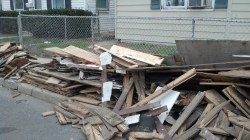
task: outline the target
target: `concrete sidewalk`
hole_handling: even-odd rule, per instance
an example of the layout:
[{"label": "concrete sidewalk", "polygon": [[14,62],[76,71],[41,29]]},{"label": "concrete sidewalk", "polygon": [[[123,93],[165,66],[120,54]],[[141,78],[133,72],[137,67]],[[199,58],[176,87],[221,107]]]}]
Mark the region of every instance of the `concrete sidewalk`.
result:
[{"label": "concrete sidewalk", "polygon": [[42,112],[50,111],[53,109],[53,105],[24,94],[22,94],[16,98],[12,98],[10,91],[6,88],[0,87],[0,128],[0,139],[3,140],[84,140],[86,139],[82,132],[78,129],[73,128],[69,125],[63,126],[59,125],[55,116],[43,117],[41,115]]}]

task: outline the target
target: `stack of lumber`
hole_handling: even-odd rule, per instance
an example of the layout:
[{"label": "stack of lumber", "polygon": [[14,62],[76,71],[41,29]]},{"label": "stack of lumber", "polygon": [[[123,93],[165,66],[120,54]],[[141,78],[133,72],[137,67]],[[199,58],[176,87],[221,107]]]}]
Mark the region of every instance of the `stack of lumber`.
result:
[{"label": "stack of lumber", "polygon": [[[7,50],[16,45],[11,45],[4,52],[0,54],[3,58],[1,64],[3,78],[7,76],[11,78],[19,76],[19,81],[26,82],[63,95],[70,96],[68,100],[59,103],[54,107],[54,111],[46,112],[42,114],[43,116],[56,115],[59,123],[63,125],[70,124],[75,128],[81,129],[86,135],[89,140],[129,139],[133,140],[140,139],[162,139],[166,140],[205,139],[238,139],[246,140],[250,138],[250,130],[249,126],[250,112],[250,97],[248,93],[250,86],[249,65],[250,61],[239,61],[194,65],[172,66],[162,64],[164,60],[162,57],[152,55],[114,45],[110,49],[106,49],[100,46],[95,46],[94,53],[72,46],[67,47],[63,49],[55,47],[44,49],[52,55],[50,63],[36,64],[28,58],[26,63],[15,62],[13,61],[22,58],[32,57],[26,54],[25,56],[19,55],[20,51],[18,49],[10,54]],[[9,74],[14,69],[7,69],[18,65],[16,69],[23,73],[17,72]],[[235,66],[222,68],[226,65]]]},{"label": "stack of lumber", "polygon": [[20,79],[25,70],[27,66],[35,64],[31,62],[30,61],[29,59],[35,59],[28,54],[22,50],[21,46],[19,46],[15,43],[6,42],[4,43],[0,43],[0,76],[1,76],[5,79],[11,77],[12,75],[16,75],[16,77],[14,78]]}]

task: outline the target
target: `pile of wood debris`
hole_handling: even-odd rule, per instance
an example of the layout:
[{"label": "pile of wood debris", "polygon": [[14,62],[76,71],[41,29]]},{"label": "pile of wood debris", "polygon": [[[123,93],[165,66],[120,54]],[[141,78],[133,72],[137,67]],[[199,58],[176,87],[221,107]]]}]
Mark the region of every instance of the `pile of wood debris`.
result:
[{"label": "pile of wood debris", "polygon": [[[166,140],[205,139],[209,140],[230,139],[245,140],[250,139],[250,100],[249,89],[250,77],[247,69],[250,61],[245,61],[225,62],[209,64],[176,66],[167,66],[162,64],[164,60],[163,58],[114,45],[109,50],[96,45],[94,49],[96,53],[92,53],[73,46],[62,49],[56,47],[44,49],[53,56],[53,60],[49,63],[45,65],[32,65],[26,68],[19,81],[27,82],[40,87],[63,95],[70,96],[69,100],[59,103],[54,107],[54,111],[44,112],[42,116],[56,115],[59,123],[63,125],[70,124],[75,128],[81,129],[86,135],[89,140],[130,139],[162,139]],[[207,68],[207,66],[215,67],[219,65],[222,66],[227,65],[242,64],[240,67],[226,68]],[[4,77],[7,73],[1,73]],[[14,73],[8,75],[13,77]],[[24,66],[31,62],[27,62]]]}]

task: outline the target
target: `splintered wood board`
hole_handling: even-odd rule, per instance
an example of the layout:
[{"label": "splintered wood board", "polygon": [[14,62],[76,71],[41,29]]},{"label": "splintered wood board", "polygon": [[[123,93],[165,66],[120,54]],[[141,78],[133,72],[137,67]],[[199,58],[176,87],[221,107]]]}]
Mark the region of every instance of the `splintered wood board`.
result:
[{"label": "splintered wood board", "polygon": [[110,53],[112,56],[112,60],[117,63],[125,67],[130,68],[134,68],[138,67],[138,64],[135,62],[124,57],[122,57],[112,53],[108,50],[102,47],[95,45],[95,51],[101,54],[101,53],[106,52]]},{"label": "splintered wood board", "polygon": [[70,54],[81,59],[82,59],[86,60],[95,64],[100,64],[99,57],[95,54],[84,50],[77,47],[70,45],[72,46],[65,47],[67,48],[62,49],[62,51]]},{"label": "splintered wood board", "polygon": [[151,65],[159,65],[163,62],[164,58],[163,58],[149,54],[141,52],[126,48],[114,45],[113,45],[110,50],[110,52],[119,56],[121,56],[137,60]]}]

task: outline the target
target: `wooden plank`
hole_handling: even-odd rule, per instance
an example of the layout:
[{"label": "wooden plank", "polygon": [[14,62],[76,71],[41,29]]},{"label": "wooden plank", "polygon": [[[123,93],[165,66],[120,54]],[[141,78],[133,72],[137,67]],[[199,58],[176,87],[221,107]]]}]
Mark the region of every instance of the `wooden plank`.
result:
[{"label": "wooden plank", "polygon": [[139,139],[159,139],[160,140],[164,139],[165,136],[161,133],[158,133],[155,131],[151,132],[130,132],[129,135],[134,138]]},{"label": "wooden plank", "polygon": [[241,107],[239,103],[238,105],[238,102],[235,101],[233,97],[231,97],[231,96],[226,89],[223,89],[222,91],[229,99],[229,100],[233,102],[233,105],[234,103],[237,107],[238,108],[249,118],[250,118],[250,115],[244,110],[245,109]]},{"label": "wooden plank", "polygon": [[168,134],[168,132],[165,127],[160,121],[157,117],[155,119],[156,129],[158,133],[160,133],[164,134],[164,139],[162,140],[171,140],[171,138]]},{"label": "wooden plank", "polygon": [[202,85],[217,86],[228,86],[237,85],[238,86],[250,88],[250,85],[239,83],[224,82],[201,82],[198,84]]},{"label": "wooden plank", "polygon": [[237,140],[242,140],[244,129],[244,127],[243,127],[239,134],[239,137],[238,135]]},{"label": "wooden plank", "polygon": [[95,45],[95,51],[99,53],[108,52],[112,55],[112,60],[117,63],[125,67],[129,68],[133,68],[138,67],[138,63],[135,62],[124,57],[122,57],[112,53],[108,50],[102,47]]},{"label": "wooden plank", "polygon": [[176,122],[170,129],[168,133],[171,137],[173,136],[184,122],[187,118],[193,111],[198,105],[205,95],[205,93],[203,92],[199,92],[191,102],[186,108],[179,118],[178,118]]},{"label": "wooden plank", "polygon": [[245,127],[246,130],[250,130],[250,119],[244,117],[239,115],[237,115],[232,112],[228,111],[227,113],[228,115],[229,121],[234,124],[240,127]]},{"label": "wooden plank", "polygon": [[237,78],[225,76],[217,74],[210,73],[198,72],[197,73],[197,77],[205,78],[210,79],[214,82],[240,82],[240,78]]},{"label": "wooden plank", "polygon": [[190,70],[173,81],[169,83],[163,87],[159,90],[158,90],[152,94],[148,96],[141,101],[137,103],[134,105],[132,106],[135,107],[133,106],[143,105],[147,103],[151,100],[159,96],[169,90],[172,89],[177,86],[188,80],[193,77],[194,77],[196,72],[195,69],[192,69]]},{"label": "wooden plank", "polygon": [[53,54],[54,56],[55,54],[59,56],[65,56],[63,57],[68,56],[71,55],[67,53],[63,51],[62,50],[62,49],[58,47],[48,47],[50,48],[45,48],[44,50]]},{"label": "wooden plank", "polygon": [[58,122],[62,125],[68,124],[67,123],[67,122],[64,116],[62,116],[64,115],[59,112],[55,112],[56,114],[56,118],[57,116]]},{"label": "wooden plank", "polygon": [[6,51],[10,46],[11,48],[11,43],[10,42],[6,42],[3,46],[0,46],[0,53],[2,53]]},{"label": "wooden plank", "polygon": [[86,97],[83,95],[77,95],[70,98],[70,99],[82,102],[95,105],[98,105],[102,102],[91,98]]},{"label": "wooden plank", "polygon": [[144,113],[144,114],[148,116],[158,116],[159,115],[163,112],[168,111],[168,107],[167,106],[163,106],[154,110],[148,111],[150,112]]},{"label": "wooden plank", "polygon": [[163,58],[149,54],[141,52],[126,48],[115,45],[113,45],[110,50],[110,52],[114,53],[115,54],[120,56],[129,58],[137,60],[143,62],[148,63],[148,64],[156,66],[157,65],[161,65],[162,61],[163,63],[164,58]]},{"label": "wooden plank", "polygon": [[125,107],[128,108],[132,106],[133,102],[134,89],[134,85],[132,85],[132,86],[128,93],[126,100]]},{"label": "wooden plank", "polygon": [[143,89],[142,83],[141,85],[140,80],[139,73],[138,72],[134,72],[133,71],[132,76],[134,80],[134,83],[138,96],[139,101],[143,100],[145,97],[145,89],[144,91],[145,87]]},{"label": "wooden plank", "polygon": [[223,109],[223,107],[227,105],[230,101],[225,101],[227,102],[224,102],[214,107],[211,111],[206,114],[200,123],[200,127],[205,127],[214,117],[218,112],[220,112],[221,109]]},{"label": "wooden plank", "polygon": [[203,111],[203,108],[201,107],[197,107],[193,112],[186,120],[183,125],[184,129],[183,127],[184,132],[186,129],[191,127],[195,122],[195,121],[199,120],[198,119],[201,115]]},{"label": "wooden plank", "polygon": [[88,122],[92,125],[96,125],[101,124],[103,123],[101,119],[97,116],[90,116],[92,117],[87,117],[86,120]]},{"label": "wooden plank", "polygon": [[68,81],[73,81],[84,84],[89,85],[96,87],[97,87],[101,88],[102,86],[101,82],[99,81],[101,80],[79,80],[79,77],[80,76],[71,74],[60,72],[51,71],[47,70],[43,70],[43,71],[38,68],[33,68],[32,71],[35,71],[33,72],[38,73],[44,75],[55,77],[59,79],[65,80]]},{"label": "wooden plank", "polygon": [[239,78],[243,78],[250,79],[250,71],[248,70],[231,70],[233,71],[219,72],[218,74],[226,76],[235,77]]},{"label": "wooden plank", "polygon": [[117,114],[111,110],[105,107],[96,106],[84,103],[79,103],[88,109],[89,110],[96,115],[97,115],[102,119],[104,120],[112,126],[115,126],[123,122],[124,122],[124,118]]},{"label": "wooden plank", "polygon": [[96,140],[94,136],[93,130],[91,125],[89,124],[85,125],[82,129],[83,133],[87,136],[88,140]]},{"label": "wooden plank", "polygon": [[250,94],[245,90],[241,87],[234,85],[233,86],[238,92],[249,100],[250,100]]},{"label": "wooden plank", "polygon": [[199,134],[201,136],[207,140],[221,140],[209,131],[207,129],[203,128],[203,130],[202,128]]},{"label": "wooden plank", "polygon": [[114,134],[115,133],[113,133],[109,130],[107,128],[104,124],[100,125],[99,124],[99,128],[102,135],[105,140],[108,140],[112,138]]},{"label": "wooden plank", "polygon": [[92,63],[96,64],[100,64],[99,57],[95,54],[84,50],[77,47],[70,45],[72,46],[69,46],[61,50],[63,51],[74,56],[84,60],[86,60]]},{"label": "wooden plank", "polygon": [[182,134],[177,136],[172,139],[174,140],[187,140],[191,138],[198,133],[199,133],[200,129],[195,125],[189,129]]},{"label": "wooden plank", "polygon": [[223,112],[225,111],[220,111],[219,115],[218,116],[218,120],[217,118],[215,127],[221,128],[228,127],[229,127],[230,123],[225,113]]},{"label": "wooden plank", "polygon": [[66,102],[62,102],[61,105],[66,108],[73,112],[75,112],[85,115],[89,113],[89,111],[78,103],[74,102],[72,103]]},{"label": "wooden plank", "polygon": [[125,86],[116,104],[113,110],[116,112],[118,112],[121,108],[129,92],[132,87],[133,83],[133,78],[130,78],[129,83],[126,85]]},{"label": "wooden plank", "polygon": [[79,93],[83,94],[90,93],[96,93],[101,94],[101,89],[99,88],[93,87],[89,87],[91,88],[86,88],[80,91]]},{"label": "wooden plank", "polygon": [[50,115],[55,115],[55,111],[50,111],[46,112],[44,112],[41,114],[43,117],[52,116]]},{"label": "wooden plank", "polygon": [[17,69],[17,67],[14,68],[8,73],[2,78],[5,79],[12,75]]},{"label": "wooden plank", "polygon": [[99,131],[94,127],[92,127],[93,132],[95,139],[96,140],[104,140],[104,139]]},{"label": "wooden plank", "polygon": [[[207,93],[206,94],[204,99],[208,102],[211,103],[212,103],[217,106],[217,105],[221,104],[221,103],[226,101],[226,99],[220,95],[221,94],[214,90],[208,90],[203,92]],[[233,110],[231,111],[235,110],[235,107],[231,106],[233,105],[229,103],[230,104],[226,105],[223,109],[225,110],[223,111],[231,110]]]},{"label": "wooden plank", "polygon": [[62,80],[52,77],[50,77],[46,82],[46,83],[51,84],[55,84],[56,85],[60,83],[61,81]]},{"label": "wooden plank", "polygon": [[130,114],[133,113],[137,113],[138,112],[147,110],[159,107],[162,105],[158,102],[155,103],[147,104],[146,105],[134,107],[125,109],[118,111],[117,110],[117,114],[122,115]]},{"label": "wooden plank", "polygon": [[71,119],[76,119],[77,117],[71,113],[65,110],[58,106],[54,106],[54,110],[61,113],[65,116]]},{"label": "wooden plank", "polygon": [[244,109],[248,114],[249,117],[250,115],[250,109],[246,103],[245,102],[245,97],[243,97],[240,93],[236,92],[238,91],[236,90],[232,87],[227,87],[226,90],[227,90],[229,95]]},{"label": "wooden plank", "polygon": [[213,127],[206,127],[206,129],[213,133],[226,136],[230,136],[230,134],[225,131],[221,128]]},{"label": "wooden plank", "polygon": [[122,123],[118,125],[117,124],[117,128],[123,133],[126,133],[130,131],[130,129],[127,124]]}]

